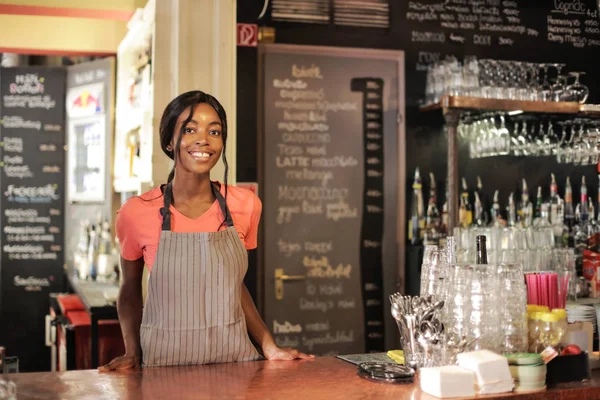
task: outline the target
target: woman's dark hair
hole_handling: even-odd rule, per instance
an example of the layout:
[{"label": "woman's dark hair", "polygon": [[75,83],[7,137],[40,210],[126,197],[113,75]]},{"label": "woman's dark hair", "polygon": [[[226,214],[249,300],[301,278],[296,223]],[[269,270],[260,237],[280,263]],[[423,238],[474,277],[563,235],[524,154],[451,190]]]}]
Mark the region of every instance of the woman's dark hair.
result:
[{"label": "woman's dark hair", "polygon": [[[221,135],[223,142],[222,158],[225,168],[224,176],[225,194],[225,201],[227,198],[227,186],[228,164],[226,156],[227,130],[227,120],[226,113],[223,107],[217,99],[209,94],[197,90],[187,92],[180,95],[171,101],[165,109],[162,115],[159,127],[159,132],[161,147],[164,153],[170,158],[174,160],[175,164],[168,177],[168,183],[173,180],[175,173],[175,168],[179,158],[179,149],[184,131],[188,123],[192,120],[195,106],[199,104],[205,103],[211,106],[215,111],[219,117],[221,124],[222,131]],[[175,129],[178,118],[187,110],[189,113],[185,121],[182,123],[179,136],[171,151],[166,148],[172,141],[175,134]]]}]

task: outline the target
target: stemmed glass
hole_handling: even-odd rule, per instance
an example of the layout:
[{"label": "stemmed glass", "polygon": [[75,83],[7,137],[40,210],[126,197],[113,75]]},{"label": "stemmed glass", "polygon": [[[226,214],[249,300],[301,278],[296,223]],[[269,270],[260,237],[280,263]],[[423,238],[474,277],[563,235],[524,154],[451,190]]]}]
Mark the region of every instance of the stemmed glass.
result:
[{"label": "stemmed glass", "polygon": [[560,75],[556,77],[556,81],[552,86],[552,101],[558,102],[565,101],[569,100],[566,92],[567,80],[568,77],[564,75]]},{"label": "stemmed glass", "polygon": [[565,155],[565,142],[567,135],[567,128],[571,125],[571,121],[560,121],[556,123],[561,127],[561,137],[559,142],[554,153],[556,156],[558,163],[562,163]]},{"label": "stemmed glass", "polygon": [[479,73],[480,95],[483,98],[491,98],[492,80],[492,65],[491,60],[487,59],[480,59],[479,62]]},{"label": "stemmed glass", "polygon": [[529,98],[528,80],[527,79],[528,72],[527,63],[515,61],[515,73],[517,78],[516,87],[516,99],[521,100],[528,100]]},{"label": "stemmed glass", "polygon": [[585,75],[585,72],[572,72],[568,75],[575,76],[575,82],[567,87],[566,89],[572,97],[572,101],[578,102],[582,105],[587,100],[589,93],[588,87],[584,85],[579,82],[579,78],[581,75]]},{"label": "stemmed glass", "polygon": [[500,64],[502,68],[503,74],[502,72],[503,92],[503,98],[507,99],[516,100],[516,88],[517,72],[514,63],[511,61],[501,61]]},{"label": "stemmed glass", "polygon": [[556,153],[559,143],[559,139],[554,129],[554,125],[553,125],[552,121],[548,120],[547,135],[548,138],[550,143],[548,147],[548,152],[545,154],[550,155],[556,155]]},{"label": "stemmed glass", "polygon": [[538,64],[532,63],[527,63],[526,65],[529,70],[530,74],[529,81],[529,91],[530,95],[529,99],[534,101],[539,100],[539,95],[540,87],[538,79],[539,77],[539,69]]},{"label": "stemmed glass", "polygon": [[503,99],[503,69],[499,61],[495,60],[489,60],[491,82],[490,83],[491,88],[490,93],[491,98],[499,99]]},{"label": "stemmed glass", "polygon": [[544,144],[543,139],[542,131],[543,129],[542,122],[538,120],[537,124],[537,134],[534,135],[535,130],[532,128],[532,134],[530,143],[531,153],[532,155],[537,156],[543,153]]},{"label": "stemmed glass", "polygon": [[464,95],[474,97],[480,97],[479,88],[480,85],[479,80],[479,64],[476,57],[472,56],[466,56],[463,62],[463,83]]},{"label": "stemmed glass", "polygon": [[557,70],[557,75],[554,83],[551,87],[552,95],[552,101],[561,101],[561,97],[563,94],[566,84],[566,77],[560,74],[562,70],[565,66],[565,64],[559,63],[554,63],[549,65],[553,67]]},{"label": "stemmed glass", "polygon": [[516,156],[518,156],[522,155],[521,150],[521,143],[518,138],[519,136],[519,129],[518,131],[519,126],[518,121],[516,121],[513,126],[513,130],[512,134],[510,138],[511,144],[511,153]]},{"label": "stemmed glass", "polygon": [[539,126],[539,131],[542,136],[540,140],[540,144],[539,146],[541,155],[552,155],[552,146],[551,135],[553,135],[552,125],[549,119],[544,122],[546,122],[546,129],[544,132],[543,127],[544,121],[540,121]]},{"label": "stemmed glass", "polygon": [[552,87],[548,80],[548,70],[549,64],[540,64],[540,68],[544,71],[543,77],[543,81],[539,89],[539,100],[544,101],[552,101]]},{"label": "stemmed glass", "polygon": [[520,144],[519,147],[520,151],[520,155],[524,155],[525,156],[529,154],[528,149],[528,141],[527,139],[529,135],[527,127],[527,123],[524,119],[521,126],[521,130],[518,135],[517,138]]},{"label": "stemmed glass", "polygon": [[506,155],[510,154],[511,146],[511,140],[509,132],[505,124],[505,118],[502,114],[499,116],[500,120],[500,127],[496,130],[497,138],[496,140],[498,144],[498,155]]}]

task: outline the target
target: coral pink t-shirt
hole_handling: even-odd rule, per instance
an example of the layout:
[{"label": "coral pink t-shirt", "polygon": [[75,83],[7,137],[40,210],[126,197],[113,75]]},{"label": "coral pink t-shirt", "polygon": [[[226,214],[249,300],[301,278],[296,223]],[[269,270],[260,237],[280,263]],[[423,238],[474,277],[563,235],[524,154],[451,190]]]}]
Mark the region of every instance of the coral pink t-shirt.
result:
[{"label": "coral pink t-shirt", "polygon": [[[146,265],[150,273],[155,260],[162,226],[162,217],[159,212],[165,202],[159,186],[139,196],[131,198],[123,204],[116,217],[116,235],[119,240],[121,248],[121,256],[126,260],[137,260],[143,256]],[[227,202],[234,225],[242,242],[248,251],[257,247],[257,239],[258,227],[262,209],[262,204],[259,198],[249,190],[227,185]],[[184,233],[199,232],[216,232],[223,222],[224,217],[216,200],[203,215],[195,219],[190,219],[171,206],[171,231]],[[222,183],[219,191],[225,196],[225,187]],[[226,229],[224,224],[220,229]]]}]

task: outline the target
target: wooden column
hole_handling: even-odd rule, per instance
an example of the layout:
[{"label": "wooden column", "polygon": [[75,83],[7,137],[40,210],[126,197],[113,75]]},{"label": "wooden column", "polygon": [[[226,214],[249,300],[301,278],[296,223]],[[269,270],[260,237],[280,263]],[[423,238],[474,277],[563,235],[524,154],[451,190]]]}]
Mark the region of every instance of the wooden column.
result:
[{"label": "wooden column", "polygon": [[[192,90],[200,90],[215,96],[226,110],[228,127],[227,151],[226,153],[229,166],[228,183],[235,183],[236,173],[235,163],[236,158],[236,0],[156,0],[154,59],[154,129],[157,133],[162,112],[168,103],[179,94]],[[153,164],[170,162],[161,152],[158,135],[155,136]],[[170,165],[153,169],[154,182],[164,182],[170,170]],[[224,166],[220,161],[211,173],[211,179],[223,180]]]},{"label": "wooden column", "polygon": [[458,226],[458,194],[459,190],[458,151],[458,142],[457,129],[460,113],[458,110],[453,110],[444,108],[444,116],[447,130],[448,150],[447,164],[448,176],[448,234],[453,235],[453,229]]}]

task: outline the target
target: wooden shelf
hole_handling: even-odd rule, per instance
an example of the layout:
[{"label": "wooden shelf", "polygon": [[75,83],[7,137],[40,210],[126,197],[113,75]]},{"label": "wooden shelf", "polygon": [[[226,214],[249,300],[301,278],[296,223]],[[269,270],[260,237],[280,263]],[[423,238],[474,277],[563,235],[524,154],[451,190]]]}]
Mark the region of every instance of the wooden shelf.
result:
[{"label": "wooden shelf", "polygon": [[451,96],[443,96],[438,103],[426,105],[420,108],[421,111],[426,112],[439,110],[490,111],[521,111],[525,113],[564,114],[572,115],[593,116],[600,117],[600,105],[588,104],[581,104],[573,102],[553,102],[531,101],[477,98],[473,97]]}]

